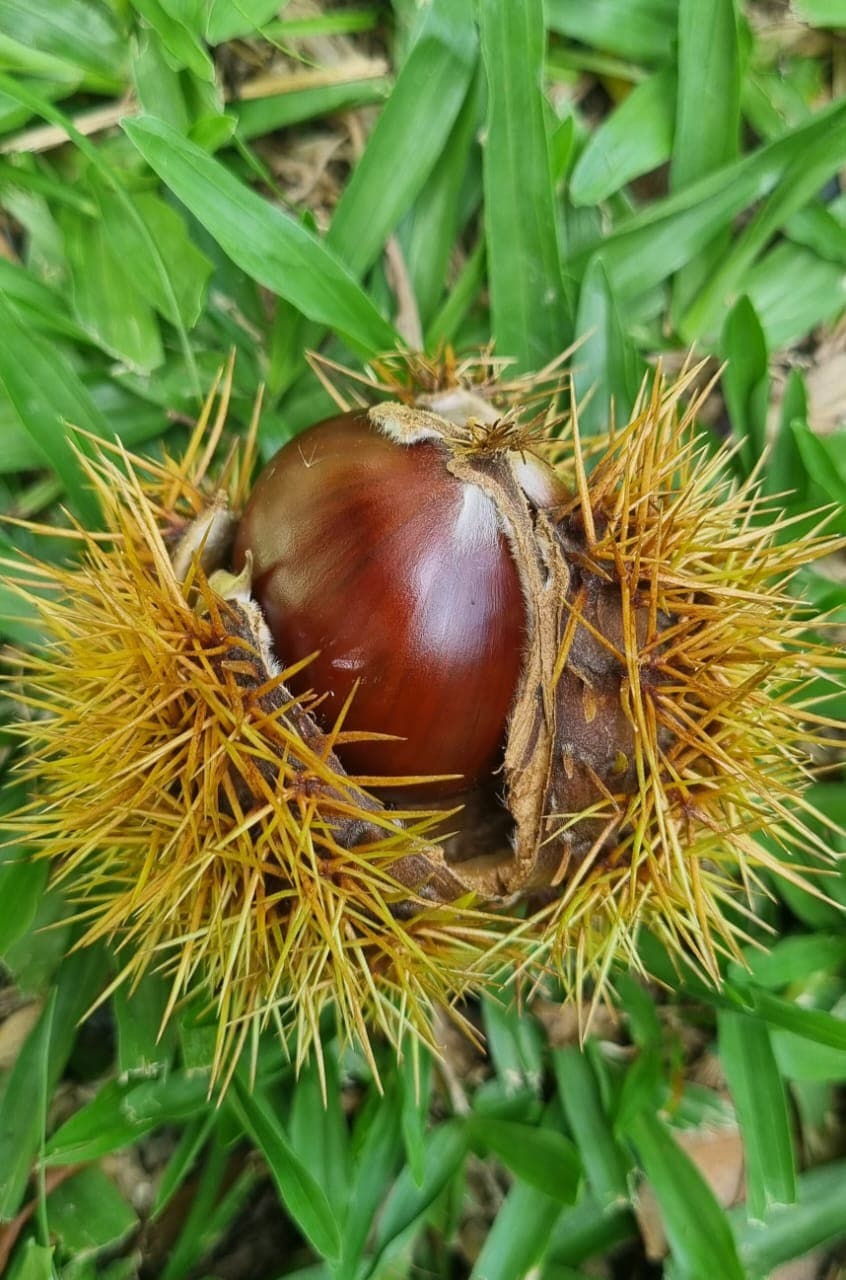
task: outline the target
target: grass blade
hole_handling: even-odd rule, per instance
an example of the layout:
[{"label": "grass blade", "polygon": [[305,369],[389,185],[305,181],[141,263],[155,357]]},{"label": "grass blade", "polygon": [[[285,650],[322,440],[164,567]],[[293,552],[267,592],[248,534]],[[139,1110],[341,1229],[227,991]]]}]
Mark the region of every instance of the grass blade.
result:
[{"label": "grass blade", "polygon": [[498,1214],[471,1273],[471,1280],[511,1280],[515,1277],[524,1277],[541,1261],[547,1250],[552,1232],[562,1212],[561,1204],[528,1184],[518,1182],[511,1189]]},{"label": "grass blade", "polygon": [[583,1195],[577,1205],[564,1211],[555,1226],[550,1251],[550,1258],[560,1265],[576,1266],[596,1255],[613,1250],[616,1246],[632,1239],[638,1233],[634,1218],[628,1205],[610,1211],[590,1195]]},{"label": "grass blade", "polygon": [[479,1114],[471,1121],[471,1132],[479,1149],[493,1153],[515,1176],[560,1204],[571,1205],[576,1200],[582,1172],[581,1164],[576,1147],[548,1122],[535,1126]]},{"label": "grass blade", "polygon": [[390,1192],[379,1220],[376,1238],[376,1256],[370,1274],[377,1273],[392,1247],[418,1220],[430,1207],[462,1165],[467,1153],[468,1133],[461,1121],[453,1120],[440,1125],[433,1133],[426,1149],[423,1181],[418,1185],[408,1165],[402,1172]]},{"label": "grass blade", "polygon": [[286,128],[324,115],[385,101],[391,86],[387,78],[379,77],[309,88],[233,103],[230,110],[237,120],[237,136],[243,141],[263,136],[277,129]]},{"label": "grass blade", "polygon": [[428,1050],[414,1041],[399,1070],[399,1074],[402,1097],[402,1134],[408,1165],[415,1183],[421,1187],[425,1174],[425,1154],[427,1138],[427,1119],[429,1112],[432,1070],[432,1058]]},{"label": "grass blade", "polygon": [[159,277],[162,288],[171,301],[180,344],[191,379],[192,389],[199,399],[201,392],[194,352],[178,313],[178,307],[171,277],[159,251],[157,242],[138,213],[124,186],[98,148],[78,130],[72,120],[44,98],[31,92],[10,76],[0,72],[0,92],[5,92],[45,120],[63,131],[87,160],[106,186],[121,202],[128,217],[134,221],[146,253]]},{"label": "grass blade", "polygon": [[103,952],[93,948],[72,954],[61,968],[53,995],[19,1053],[0,1105],[0,1222],[11,1218],[19,1208],[29,1176],[32,1163],[42,1138],[40,1100],[45,1083],[48,1097],[61,1076],[73,1045],[79,1021],[94,997],[103,975]]},{"label": "grass blade", "polygon": [[628,1201],[628,1162],[614,1136],[603,1108],[596,1078],[586,1055],[576,1048],[568,1048],[555,1053],[554,1063],[559,1095],[569,1126],[576,1140],[588,1183],[593,1193],[606,1208]]},{"label": "grass blade", "polygon": [[796,1180],[786,1093],[774,1054],[769,1031],[762,1020],[724,1011],[719,1014],[719,1044],[721,1057],[740,1124],[744,1142],[747,1180],[747,1205],[750,1218],[761,1220],[773,1204],[792,1204],[796,1195]]},{"label": "grass blade", "polygon": [[386,1189],[399,1161],[402,1148],[402,1107],[400,1090],[396,1081],[389,1081],[384,1095],[372,1094],[368,1105],[363,1108],[356,1130],[354,1141],[359,1140],[352,1174],[349,1206],[343,1228],[341,1261],[336,1274],[336,1280],[350,1280],[358,1275],[360,1259],[378,1207],[384,1198]]},{"label": "grass blade", "polygon": [[641,1163],[655,1191],[662,1213],[663,1224],[671,1247],[677,1275],[689,1280],[702,1280],[706,1277],[719,1276],[721,1280],[746,1280],[746,1273],[740,1262],[729,1222],[697,1168],[676,1143],[667,1127],[657,1116],[645,1111],[630,1120],[627,1135],[637,1149]]},{"label": "grass blade", "polygon": [[814,1249],[842,1239],[846,1231],[846,1216],[844,1212],[844,1187],[846,1183],[846,1161],[839,1161],[805,1172],[798,1180],[796,1205],[773,1210],[764,1225],[746,1221],[742,1211],[735,1210],[731,1216],[735,1226],[741,1254],[750,1275],[768,1275],[777,1267]]},{"label": "grass blade", "polygon": [[236,1075],[228,1101],[239,1121],[266,1159],[280,1196],[292,1218],[321,1256],[331,1259],[338,1258],[341,1246],[339,1228],[324,1191],[295,1153],[267,1099],[255,1089],[251,1092]]},{"label": "grass blade", "polygon": [[579,343],[575,359],[575,385],[580,396],[591,392],[590,398],[579,412],[579,423],[584,434],[588,435],[607,429],[611,416],[616,423],[626,423],[637,392],[642,364],[633,345],[627,338],[601,257],[597,256],[588,267],[582,283],[576,322],[576,337]]},{"label": "grass blade", "polygon": [[787,1030],[814,1042],[840,1050],[846,1050],[846,1021],[824,1010],[802,1008],[791,1001],[750,985],[743,993],[744,1001],[748,1008],[762,1016],[772,1026]]},{"label": "grass blade", "polygon": [[[99,508],[88,487],[67,426],[72,425],[104,437],[110,434],[107,422],[97,409],[75,371],[54,344],[40,336],[0,291],[0,329],[4,336],[0,346],[0,383],[5,389],[23,428],[37,448],[45,464],[51,465],[67,490],[68,499],[75,512],[92,528],[99,524]],[[80,450],[85,453],[85,441],[79,440]]]},{"label": "grass blade", "polygon": [[28,49],[48,55],[80,71],[92,87],[114,89],[121,83],[117,77],[125,54],[125,45],[121,38],[112,14],[106,5],[90,3],[85,0],[63,0],[60,5],[51,0],[0,0],[0,32]]},{"label": "grass blade", "polygon": [[62,222],[66,252],[73,283],[74,308],[78,321],[102,350],[139,372],[149,372],[163,363],[164,355],[155,314],[137,288],[133,277],[132,258],[117,258],[108,242],[102,220],[89,218],[72,210],[66,210]]},{"label": "grass blade", "polygon": [[55,1189],[46,1201],[49,1224],[49,1238],[60,1243],[63,1253],[71,1255],[81,1262],[91,1258],[103,1249],[115,1249],[138,1226],[138,1217],[110,1177],[96,1166],[81,1171]]},{"label": "grass blade", "polygon": [[842,266],[788,240],[776,244],[746,275],[747,293],[758,312],[770,349],[781,350],[803,340],[807,334],[821,324],[833,323],[846,307],[846,280]]},{"label": "grass blade", "polygon": [[669,159],[672,147],[675,110],[676,76],[672,67],[656,73],[632,90],[591,136],[574,167],[569,186],[569,196],[574,205],[583,206],[597,204],[620,189],[631,180],[659,167]]},{"label": "grass blade", "polygon": [[472,189],[481,201],[481,181],[476,182],[476,148],[472,148],[473,136],[478,124],[479,100],[478,79],[471,87],[438,163],[403,223],[401,233],[408,270],[423,326],[430,321],[442,296],[450,259],[459,229],[460,197],[469,172],[472,176]]},{"label": "grass blade", "polygon": [[334,211],[327,242],[357,277],[363,274],[381,252],[386,239],[421,190],[444,149],[468,89],[475,68],[477,52],[471,0],[431,0],[420,31],[374,129],[367,146]]},{"label": "grass blade", "polygon": [[250,190],[220,163],[164,123],[150,117],[124,120],[123,128],[146,161],[221,246],[234,263],[254,279],[288,300],[311,319],[325,325],[349,341],[354,348],[373,354],[394,346],[395,334],[357,284],[348,270],[313,233]]},{"label": "grass blade", "polygon": [[546,0],[547,22],[552,30],[608,53],[649,64],[667,61],[672,52],[675,35],[675,13],[678,0],[593,0],[589,3],[576,3],[572,0]]},{"label": "grass blade", "polygon": [[40,1245],[33,1238],[27,1239],[16,1257],[14,1265],[9,1275],[9,1280],[55,1280],[56,1274],[53,1262],[54,1248]]},{"label": "grass blade", "polygon": [[569,344],[573,322],[563,280],[542,87],[544,47],[543,5],[540,0],[515,4],[510,0],[490,0],[480,7],[481,38],[488,85],[488,116],[483,160],[489,276],[492,307],[492,328],[499,356],[513,357],[518,371],[539,368]]},{"label": "grass blade", "polygon": [[[678,17],[677,102],[670,174],[671,190],[678,190],[732,162],[738,155],[740,131],[741,69],[740,45],[735,0],[680,0]],[[727,223],[714,240],[700,251],[675,279],[673,290],[673,314],[676,319],[681,316],[726,250],[731,240],[731,227]]]},{"label": "grass blade", "polygon": [[[835,151],[846,153],[846,104],[838,103],[814,116],[807,124],[673,194],[625,220],[602,242],[601,252],[619,302],[630,305],[693,258],[732,219],[750,205],[771,193],[793,173],[798,173],[807,157],[818,158],[821,151],[825,157],[827,172]],[[573,271],[583,270],[598,243],[584,247],[572,260]],[[820,166],[815,164],[814,181],[819,183]],[[793,208],[783,207],[785,220]]]},{"label": "grass blade", "polygon": [[737,17],[734,0],[678,0],[678,65],[676,117],[670,176],[672,189],[679,190],[703,176],[724,166],[737,156],[739,142],[741,70]]},{"label": "grass blade", "polygon": [[129,1145],[162,1124],[186,1122],[208,1113],[208,1074],[198,1071],[176,1071],[145,1082],[112,1080],[104,1085],[93,1099],[70,1117],[48,1140],[45,1163],[52,1166],[91,1161]]},{"label": "grass blade", "polygon": [[727,363],[722,380],[724,394],[733,429],[738,439],[743,441],[740,457],[747,475],[751,472],[764,447],[769,386],[768,353],[765,338],[756,311],[747,297],[741,297],[726,318],[722,337],[721,354]]},{"label": "grass blade", "polygon": [[784,224],[816,195],[819,190],[846,160],[846,130],[843,120],[839,119],[839,126],[809,142],[807,147],[792,154],[778,184],[771,192],[748,226],[734,242],[689,308],[682,323],[682,334],[689,339],[711,333],[724,309],[727,299],[736,291],[758,256]]},{"label": "grass blade", "polygon": [[324,1066],[326,1091],[325,1100],[321,1089],[321,1074],[315,1061],[310,1062],[299,1075],[291,1102],[291,1111],[288,1131],[292,1147],[297,1155],[310,1170],[326,1194],[329,1204],[339,1220],[344,1216],[350,1191],[349,1149],[347,1122],[342,1107],[343,1090],[338,1073],[337,1058],[330,1052],[326,1053]]}]

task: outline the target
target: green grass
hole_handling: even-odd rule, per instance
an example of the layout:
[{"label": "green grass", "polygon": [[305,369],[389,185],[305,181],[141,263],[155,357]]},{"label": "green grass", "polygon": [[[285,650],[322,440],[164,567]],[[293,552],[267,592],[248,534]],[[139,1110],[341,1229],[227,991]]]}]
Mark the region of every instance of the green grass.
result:
[{"label": "green grass", "polygon": [[[304,358],[312,347],[357,365],[397,342],[397,309],[384,256],[389,239],[399,247],[427,346],[470,349],[493,339],[520,371],[538,368],[572,343],[585,432],[625,416],[648,362],[694,350],[728,362],[719,387],[744,473],[763,463],[763,484],[798,518],[833,503],[833,527],[846,534],[846,433],[815,431],[814,375],[825,373],[824,341],[846,307],[846,200],[837,182],[846,162],[846,107],[832,89],[844,0],[801,0],[806,39],[752,0],[437,0],[288,11],[274,0],[0,0],[0,509],[49,523],[98,519],[77,453],[90,447],[74,428],[151,452],[180,442],[224,358],[236,351],[233,423],[246,428],[258,386],[267,387],[259,444],[264,457],[331,405]],[[213,1249],[245,1228],[247,1206],[271,1196],[276,1263],[240,1280],[384,1280],[427,1276],[572,1280],[603,1259],[614,1276],[646,1276],[635,1206],[642,1173],[653,1185],[670,1250],[662,1271],[671,1280],[762,1278],[793,1257],[846,1245],[846,1014],[845,873],[828,875],[825,900],[793,886],[775,887],[750,926],[749,967],[727,966],[723,991],[711,993],[693,971],[677,977],[655,939],[642,938],[643,954],[667,991],[620,978],[616,1030],[602,1020],[584,1046],[548,1033],[549,1020],[485,999],[476,1013],[488,1053],[457,1079],[425,1055],[399,1065],[381,1054],[382,1090],[361,1055],[326,1038],[326,1105],[313,1063],[296,1076],[271,1037],[219,1106],[207,1097],[210,1040],[199,1009],[186,1009],[157,1037],[165,993],[154,975],[79,1025],[114,968],[106,951],[74,952],[68,905],[24,844],[0,846],[0,954],[7,978],[42,1011],[0,1078],[0,1260],[18,1214],[4,1278],[214,1280]],[[675,1134],[740,1126],[747,1163],[747,1201],[724,1210]],[[157,1134],[160,1154],[152,1203],[134,1203],[110,1156],[135,1163]],[[284,160],[308,139],[337,144],[335,158],[298,197]],[[37,626],[6,583],[0,583],[0,636],[15,645],[37,638]],[[66,543],[0,526],[0,555],[64,557]],[[837,826],[846,821],[842,769],[813,786],[813,804]],[[844,618],[843,582],[808,570],[802,584],[817,606]],[[0,722],[5,812],[17,806],[13,739]],[[718,1065],[726,1089],[693,1080],[703,1054]],[[293,52],[302,74],[290,90],[272,57]],[[157,1231],[172,1240],[166,1261],[151,1262]],[[238,84],[262,74],[266,87],[239,100]]]}]

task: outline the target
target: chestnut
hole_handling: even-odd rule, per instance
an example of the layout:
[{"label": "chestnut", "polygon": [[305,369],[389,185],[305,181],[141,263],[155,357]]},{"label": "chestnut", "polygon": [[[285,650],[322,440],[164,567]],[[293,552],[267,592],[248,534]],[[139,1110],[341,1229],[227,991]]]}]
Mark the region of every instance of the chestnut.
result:
[{"label": "chestnut", "polygon": [[425,798],[462,792],[490,774],[501,761],[508,717],[520,676],[526,633],[526,614],[520,578],[495,501],[478,485],[449,471],[451,455],[443,439],[424,439],[402,445],[377,428],[365,412],[352,411],[320,422],[284,446],[260,474],[239,524],[234,551],[234,569],[239,572],[251,555],[253,593],[265,616],[280,660],[288,666],[313,657],[290,683],[294,693],[314,689],[326,697],[315,713],[328,729],[353,693],[344,729],[390,736],[390,740],[361,740],[340,745],[337,752],[348,770],[358,775],[388,778],[439,776],[424,789]]}]

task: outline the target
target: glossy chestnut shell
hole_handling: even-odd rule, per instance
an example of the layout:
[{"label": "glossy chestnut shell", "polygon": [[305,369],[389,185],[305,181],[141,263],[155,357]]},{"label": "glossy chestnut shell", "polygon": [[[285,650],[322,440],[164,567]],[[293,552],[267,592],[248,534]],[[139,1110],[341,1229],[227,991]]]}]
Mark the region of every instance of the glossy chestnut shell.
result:
[{"label": "glossy chestnut shell", "polygon": [[317,713],[327,728],[332,725],[354,685],[358,685],[344,729],[396,735],[399,741],[347,743],[338,752],[349,771],[361,776],[397,777],[454,774],[455,778],[426,786],[425,797],[463,792],[498,766],[522,662],[525,633],[525,610],[519,576],[492,500],[478,487],[450,474],[448,447],[436,441],[399,445],[372,426],[365,414],[352,412],[316,424],[281,449],[258,478],[237,531],[233,567],[238,572],[252,552],[253,592],[268,622],[280,662],[286,666],[318,654],[290,684],[296,693],[312,689],[327,696]]}]

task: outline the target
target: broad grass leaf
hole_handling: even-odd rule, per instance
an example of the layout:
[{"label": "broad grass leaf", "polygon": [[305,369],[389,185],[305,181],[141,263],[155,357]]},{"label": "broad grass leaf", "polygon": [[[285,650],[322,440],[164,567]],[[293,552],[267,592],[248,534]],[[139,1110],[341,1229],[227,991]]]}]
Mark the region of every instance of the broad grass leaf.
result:
[{"label": "broad grass leaf", "polygon": [[674,68],[664,68],[633,88],[590,136],[573,169],[569,184],[569,197],[576,206],[592,205],[601,202],[632,180],[661,166],[669,160],[672,147],[675,111],[676,77]]},{"label": "broad grass leaf", "polygon": [[588,1185],[598,1201],[607,1207],[628,1201],[629,1160],[614,1135],[608,1118],[603,1107],[597,1080],[588,1057],[576,1047],[555,1051],[554,1065],[559,1097],[570,1129],[576,1141]]},{"label": "broad grass leaf", "polygon": [[773,1204],[792,1204],[796,1195],[796,1176],[786,1092],[774,1052],[768,1027],[762,1020],[722,1010],[718,1019],[720,1055],[742,1132],[745,1155],[748,1212],[751,1218],[762,1219]]},{"label": "broad grass leaf", "polygon": [[562,1214],[562,1204],[523,1182],[517,1182],[511,1188],[497,1215],[471,1273],[471,1280],[511,1280],[528,1275],[544,1259],[555,1224]]},{"label": "broad grass leaf", "polygon": [[418,1186],[408,1166],[402,1171],[389,1194],[379,1218],[375,1240],[376,1254],[370,1274],[376,1273],[390,1250],[398,1244],[405,1234],[427,1211],[462,1166],[468,1150],[468,1133],[465,1125],[459,1120],[451,1120],[441,1124],[433,1131],[426,1149],[423,1181]]},{"label": "broad grass leaf", "polygon": [[337,1059],[330,1046],[324,1053],[325,1098],[323,1083],[317,1062],[312,1060],[300,1071],[293,1090],[289,1128],[291,1145],[299,1158],[312,1173],[325,1193],[335,1215],[340,1221],[345,1213],[351,1190],[351,1169],[347,1120],[342,1104],[343,1088],[339,1075]]},{"label": "broad grass leaf", "polygon": [[387,239],[423,187],[440,158],[467,93],[476,66],[477,48],[472,0],[432,0],[426,7],[420,30],[363,152],[335,208],[327,237],[328,243],[358,279],[376,260]]},{"label": "broad grass leaf", "polygon": [[[183,217],[160,197],[150,192],[139,192],[130,196],[138,217],[128,217],[125,203],[105,189],[98,193],[105,237],[118,261],[132,263],[132,282],[137,291],[165,318],[190,330],[197,322],[205,304],[207,287],[212,271],[212,263],[191,241]],[[152,237],[157,245],[163,269],[168,274],[166,287],[159,270],[146,256],[146,237]]]},{"label": "broad grass leaf", "polygon": [[252,191],[219,162],[160,121],[150,117],[124,120],[124,129],[147,162],[223,248],[231,260],[255,280],[294,304],[303,314],[340,334],[359,350],[374,353],[394,345],[393,331],[356,283],[348,269],[312,232]]},{"label": "broad grass leaf", "polygon": [[508,1093],[519,1093],[525,1086],[537,1093],[541,1090],[544,1074],[544,1044],[538,1025],[525,1017],[515,1004],[505,1005],[493,996],[482,1001],[482,1012],[488,1051],[499,1079]]},{"label": "broad grass leaf", "polygon": [[747,1221],[744,1210],[734,1210],[730,1216],[735,1228],[741,1256],[749,1275],[769,1275],[782,1264],[842,1238],[844,1231],[844,1187],[846,1183],[846,1161],[840,1160],[805,1172],[797,1179],[797,1204],[772,1210],[764,1224]]},{"label": "broad grass leaf", "polygon": [[[740,30],[735,0],[679,0],[675,123],[670,170],[670,190],[678,190],[728,165],[738,157],[740,141],[742,64]],[[685,311],[725,253],[731,240],[732,228],[727,222],[715,237],[679,273],[673,283],[672,316],[680,324]]]},{"label": "broad grass leaf", "polygon": [[721,354],[727,365],[723,373],[723,390],[735,437],[742,441],[741,458],[746,474],[750,474],[764,449],[769,385],[768,352],[762,327],[752,303],[744,296],[737,301],[725,320],[721,343]]},{"label": "broad grass leaf", "polygon": [[594,0],[590,3],[575,3],[571,0],[546,0],[546,17],[549,27],[556,32],[603,51],[648,64],[668,62],[672,52],[676,31],[675,22],[678,0]]},{"label": "broad grass leaf", "polygon": [[227,1103],[267,1161],[281,1199],[293,1220],[322,1257],[332,1259],[337,1258],[341,1248],[340,1230],[325,1192],[294,1151],[268,1099],[255,1088],[251,1091],[236,1075]]},{"label": "broad grass leaf", "polygon": [[742,988],[737,984],[742,993],[748,1010],[753,1011],[766,1020],[771,1026],[783,1029],[804,1037],[811,1042],[829,1046],[837,1050],[846,1051],[846,1020],[826,1011],[800,1007],[793,1002],[751,985]]},{"label": "broad grass leaf", "polygon": [[214,80],[214,68],[211,58],[187,23],[172,14],[165,5],[156,0],[133,0],[134,7],[157,33],[173,70],[185,69],[199,80],[210,81]]},{"label": "broad grass leaf", "polygon": [[674,1140],[669,1129],[656,1115],[644,1110],[628,1122],[627,1135],[636,1148],[641,1164],[653,1188],[661,1210],[663,1225],[672,1250],[674,1274],[687,1280],[704,1280],[718,1276],[723,1280],[747,1280],[738,1255],[737,1247],[729,1222],[697,1168]]},{"label": "broad grass leaf", "polygon": [[[825,179],[819,174],[832,172],[846,152],[846,103],[836,103],[813,116],[807,123],[676,192],[619,221],[602,243],[601,254],[619,302],[629,310],[642,296],[687,263],[744,209],[788,184],[795,199],[778,201],[785,222],[800,205],[809,185],[815,192]],[[597,243],[583,246],[570,262],[573,271],[583,271]],[[802,166],[807,163],[811,166],[805,183]],[[795,184],[800,180],[804,189],[797,194]],[[736,259],[732,259],[732,276],[736,275]]]},{"label": "broad grass leaf", "polygon": [[425,1174],[425,1156],[427,1137],[427,1126],[432,1080],[432,1061],[430,1052],[417,1042],[413,1042],[405,1056],[399,1070],[400,1085],[402,1094],[402,1128],[403,1142],[410,1170],[417,1186],[422,1186]]},{"label": "broad grass leaf", "polygon": [[607,430],[612,419],[618,425],[627,422],[645,366],[625,331],[606,271],[599,254],[589,265],[582,281],[576,321],[576,338],[579,344],[574,357],[574,382],[579,398],[590,396],[579,411],[579,424],[583,434],[590,435]]},{"label": "broad grass leaf", "polygon": [[209,43],[214,45],[239,37],[244,37],[256,34],[257,30],[276,16],[280,8],[279,0],[209,0],[205,24],[205,35]]},{"label": "broad grass leaf", "polygon": [[472,145],[479,122],[479,76],[472,83],[437,163],[399,229],[407,267],[423,327],[430,321],[442,296],[450,260],[455,248],[462,206],[473,206],[481,202],[481,177],[478,148]]},{"label": "broad grass leaf", "polygon": [[386,102],[392,82],[383,76],[320,86],[233,103],[229,109],[237,122],[237,136],[245,141],[333,113],[354,109],[374,103]]},{"label": "broad grass leaf", "polygon": [[541,0],[514,4],[509,0],[488,0],[480,9],[481,42],[487,78],[488,108],[483,159],[489,285],[491,293],[492,327],[498,354],[514,359],[516,370],[539,369],[568,345],[572,335],[572,313],[564,282],[542,82],[544,50],[544,15]]},{"label": "broad grass leaf", "polygon": [[49,1099],[63,1072],[75,1039],[79,1021],[93,1000],[103,980],[104,953],[99,947],[73,953],[62,965],[53,991],[36,1024],[19,1053],[0,1103],[0,1221],[12,1218],[20,1207],[35,1155],[40,1145],[45,1120],[42,1099]]},{"label": "broad grass leaf", "polygon": [[400,1160],[402,1151],[402,1102],[397,1080],[387,1080],[384,1095],[373,1091],[362,1109],[353,1137],[353,1159],[350,1198],[342,1232],[342,1253],[335,1280],[354,1280],[358,1275],[362,1254],[379,1206],[385,1198],[387,1188]]},{"label": "broad grass leaf", "polygon": [[118,88],[125,57],[125,47],[110,7],[101,0],[36,0],[0,0],[0,32],[4,38],[17,42],[26,48],[48,55],[72,68],[95,88]]},{"label": "broad grass leaf", "polygon": [[56,1273],[53,1262],[54,1248],[40,1245],[33,1238],[29,1238],[23,1244],[20,1250],[16,1255],[10,1270],[8,1280],[55,1280]]},{"label": "broad grass leaf", "polygon": [[109,1176],[98,1167],[90,1167],[82,1170],[56,1188],[47,1198],[47,1219],[50,1230],[50,1238],[60,1243],[64,1253],[71,1255],[77,1264],[105,1249],[119,1245],[138,1225],[137,1214]]},{"label": "broad grass leaf", "polygon": [[164,361],[164,353],[154,312],[136,287],[131,258],[117,257],[106,237],[102,220],[90,218],[67,209],[62,218],[66,251],[72,278],[72,293],[76,318],[91,338],[107,353],[138,372],[150,372]]},{"label": "broad grass leaf", "polygon": [[[0,328],[5,336],[0,346],[0,382],[16,412],[21,426],[38,450],[44,465],[50,465],[64,484],[72,507],[89,527],[97,527],[100,513],[73,446],[68,424],[80,427],[91,433],[105,437],[110,434],[108,425],[73,368],[57,348],[29,325],[0,291]],[[82,439],[77,442],[82,452],[87,450]]]},{"label": "broad grass leaf", "polygon": [[165,1073],[173,1055],[175,1029],[172,1021],[163,1027],[163,1018],[167,1005],[169,990],[166,980],[156,972],[147,972],[130,993],[125,987],[119,987],[112,998],[117,1032],[117,1063],[121,1079],[157,1077]]},{"label": "broad grass leaf", "polygon": [[[807,135],[807,145],[803,150],[790,155],[777,183],[766,195],[755,215],[723,256],[680,322],[681,333],[688,340],[713,335],[728,300],[742,290],[746,274],[773,237],[795,213],[807,205],[846,159],[846,130],[842,114],[846,104],[837,102],[830,118],[831,130],[815,136],[810,131],[827,113],[818,114],[805,129],[795,131],[790,140],[795,142],[801,133]],[[767,147],[738,163],[744,164],[759,158]],[[778,141],[769,146],[779,147]]]},{"label": "broad grass leaf", "polygon": [[46,1164],[57,1165],[90,1161],[129,1145],[162,1124],[183,1122],[205,1114],[208,1108],[209,1074],[199,1071],[177,1071],[148,1081],[110,1081],[103,1085],[95,1097],[65,1122],[49,1139],[46,1150]]},{"label": "broad grass leaf", "polygon": [[482,1152],[486,1151],[496,1156],[515,1176],[560,1204],[573,1204],[577,1197],[582,1175],[582,1164],[575,1146],[548,1124],[528,1125],[481,1115],[475,1115],[471,1127],[474,1145]]}]

